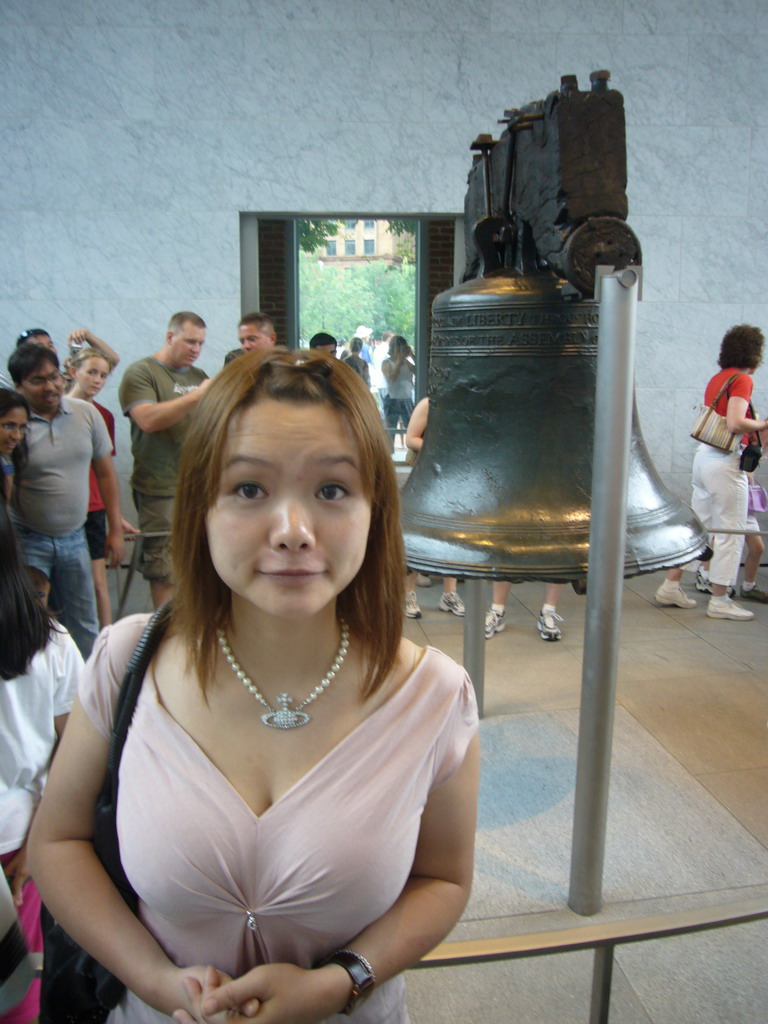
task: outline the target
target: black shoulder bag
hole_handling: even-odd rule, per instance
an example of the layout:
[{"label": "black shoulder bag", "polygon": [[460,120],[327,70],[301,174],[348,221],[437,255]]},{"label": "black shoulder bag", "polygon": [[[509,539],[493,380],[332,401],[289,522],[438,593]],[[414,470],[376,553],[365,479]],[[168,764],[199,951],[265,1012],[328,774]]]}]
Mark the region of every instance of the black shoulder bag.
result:
[{"label": "black shoulder bag", "polygon": [[[754,443],[751,439],[742,451],[740,459],[740,468],[746,472],[753,472],[759,464],[762,454],[762,448],[759,438],[759,433],[754,433]],[[756,418],[752,406],[751,401],[748,406],[748,411],[751,418]]]},{"label": "black shoulder bag", "polygon": [[[126,987],[93,957],[74,942],[43,905],[42,912],[43,946],[43,969],[41,991],[40,1024],[102,1024],[123,995]],[[123,748],[147,667],[166,629],[170,615],[170,605],[165,605],[154,614],[148,623],[128,663],[118,698],[109,749],[106,776],[96,804],[93,843],[95,851],[110,878],[133,913],[138,910],[138,898],[126,876],[121,863],[116,821],[119,765]]]}]

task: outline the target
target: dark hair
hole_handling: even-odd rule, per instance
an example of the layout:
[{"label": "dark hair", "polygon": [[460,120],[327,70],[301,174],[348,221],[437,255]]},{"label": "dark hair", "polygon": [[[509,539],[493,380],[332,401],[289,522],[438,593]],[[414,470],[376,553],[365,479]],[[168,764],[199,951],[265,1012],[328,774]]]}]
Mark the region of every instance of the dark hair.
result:
[{"label": "dark hair", "polygon": [[363,342],[358,336],[352,339],[350,346],[350,350],[352,354],[357,353],[361,351],[363,346]]},{"label": "dark hair", "polygon": [[32,374],[42,362],[47,361],[58,370],[60,366],[57,354],[47,347],[32,343],[28,343],[20,346],[12,353],[8,360],[8,370],[15,385],[21,384],[24,379]]},{"label": "dark hair", "polygon": [[0,679],[9,680],[25,674],[34,655],[45,648],[57,626],[37,598],[23,563],[17,539],[4,504],[0,501],[0,620],[3,632],[3,641],[0,645]]},{"label": "dark hair", "polygon": [[216,630],[229,627],[231,592],[218,575],[211,560],[206,527],[207,514],[218,497],[223,458],[233,416],[264,399],[307,405],[329,405],[341,415],[358,444],[363,488],[371,503],[371,520],[364,560],[358,574],[337,598],[338,611],[361,648],[366,666],[363,691],[366,696],[378,689],[394,665],[402,633],[402,605],[404,594],[404,555],[399,517],[399,492],[388,441],[376,404],[362,380],[351,368],[328,354],[278,350],[246,353],[225,368],[213,380],[198,407],[182,451],[172,526],[172,559],[176,586],[173,604],[173,620],[204,690],[213,672],[217,653]]},{"label": "dark hair", "polygon": [[259,328],[263,328],[268,326],[274,330],[274,324],[270,316],[262,312],[256,311],[255,312],[247,313],[242,316],[238,324],[238,328],[245,326],[253,326]]},{"label": "dark hair", "polygon": [[325,332],[318,332],[309,340],[309,348],[314,349],[320,347],[320,346],[337,345],[337,339],[333,336]]},{"label": "dark hair", "polygon": [[185,323],[189,322],[195,327],[205,329],[206,325],[205,321],[198,315],[192,312],[186,311],[181,311],[172,315],[169,321],[167,330],[174,334],[179,334],[183,328]]},{"label": "dark hair", "polygon": [[[22,408],[26,411],[28,420],[31,414],[29,406],[25,397],[17,391],[0,387],[0,418],[14,408]],[[21,442],[16,447],[11,456],[14,469],[14,475],[18,476],[26,463],[27,459],[27,448],[26,441],[23,437]]]},{"label": "dark hair", "polygon": [[390,340],[388,351],[390,357],[394,356],[398,350],[410,351],[410,346],[406,338],[400,335],[393,335]]},{"label": "dark hair", "polygon": [[17,347],[24,344],[31,343],[36,343],[34,339],[41,336],[51,338],[50,333],[46,330],[38,328],[34,328],[23,331],[18,337],[16,343]]},{"label": "dark hair", "polygon": [[742,324],[731,327],[724,336],[721,345],[718,363],[722,369],[733,368],[753,370],[761,364],[764,336],[760,329],[750,325]]}]

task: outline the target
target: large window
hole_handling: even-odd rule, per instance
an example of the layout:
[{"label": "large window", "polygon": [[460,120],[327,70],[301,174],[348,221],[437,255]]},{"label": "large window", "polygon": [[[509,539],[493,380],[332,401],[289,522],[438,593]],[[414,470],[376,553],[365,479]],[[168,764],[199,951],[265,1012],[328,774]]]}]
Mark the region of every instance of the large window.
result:
[{"label": "large window", "polygon": [[298,312],[300,344],[307,344],[309,338],[318,331],[325,331],[338,338],[351,339],[359,326],[369,327],[377,339],[387,330],[403,335],[416,347],[416,222],[368,218],[352,219],[298,221]]}]

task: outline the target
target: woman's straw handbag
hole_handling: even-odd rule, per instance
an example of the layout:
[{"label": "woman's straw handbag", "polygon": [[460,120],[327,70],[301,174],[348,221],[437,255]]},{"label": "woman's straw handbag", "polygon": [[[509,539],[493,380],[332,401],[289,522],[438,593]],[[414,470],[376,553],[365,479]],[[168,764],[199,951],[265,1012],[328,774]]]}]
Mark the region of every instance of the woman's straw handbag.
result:
[{"label": "woman's straw handbag", "polygon": [[728,430],[726,418],[716,412],[715,407],[720,398],[739,374],[734,374],[725,382],[710,406],[702,405],[698,406],[698,413],[691,432],[691,437],[703,443],[727,452],[734,452],[738,450],[741,442],[741,433],[733,434]]}]

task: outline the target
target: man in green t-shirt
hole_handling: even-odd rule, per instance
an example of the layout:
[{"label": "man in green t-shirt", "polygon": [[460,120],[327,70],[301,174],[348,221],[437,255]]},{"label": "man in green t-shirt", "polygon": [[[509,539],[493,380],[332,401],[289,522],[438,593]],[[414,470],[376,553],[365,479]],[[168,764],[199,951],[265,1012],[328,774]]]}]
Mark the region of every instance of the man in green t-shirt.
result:
[{"label": "man in green t-shirt", "polygon": [[[119,388],[119,396],[124,415],[130,418],[134,465],[131,480],[143,541],[141,573],[149,582],[154,605],[158,607],[172,596],[168,542],[181,448],[190,423],[189,414],[197,405],[209,381],[206,374],[193,366],[200,355],[205,340],[206,324],[196,313],[183,311],[171,316],[163,347],[152,356],[133,363],[125,372]],[[153,537],[146,534],[161,534]]]}]

